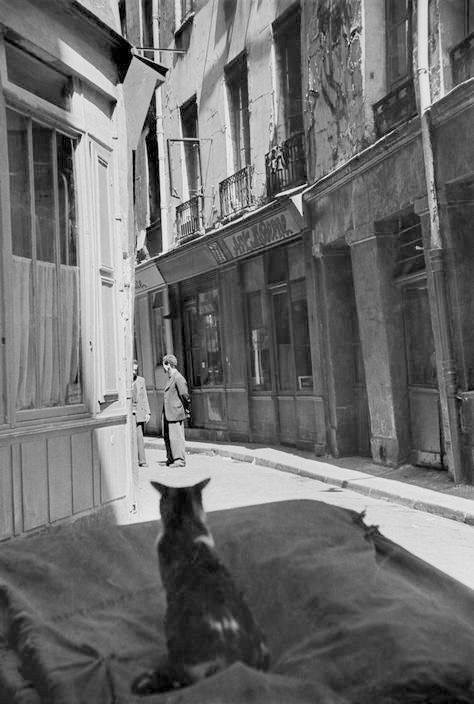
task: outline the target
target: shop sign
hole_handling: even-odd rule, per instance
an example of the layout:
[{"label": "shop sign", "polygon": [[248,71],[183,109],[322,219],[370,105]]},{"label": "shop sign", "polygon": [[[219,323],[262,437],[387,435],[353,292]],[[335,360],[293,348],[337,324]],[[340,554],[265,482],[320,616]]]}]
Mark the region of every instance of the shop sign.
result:
[{"label": "shop sign", "polygon": [[242,231],[221,238],[207,245],[219,265],[244,255],[248,254],[286,239],[294,235],[299,231],[292,221],[294,218],[288,218],[286,213],[281,213],[261,221]]}]

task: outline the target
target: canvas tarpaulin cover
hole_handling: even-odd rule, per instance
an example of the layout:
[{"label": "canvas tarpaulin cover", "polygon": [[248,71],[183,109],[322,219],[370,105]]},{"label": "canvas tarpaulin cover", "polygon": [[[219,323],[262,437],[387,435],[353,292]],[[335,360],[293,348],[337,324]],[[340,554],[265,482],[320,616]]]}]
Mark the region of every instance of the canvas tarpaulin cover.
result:
[{"label": "canvas tarpaulin cover", "polygon": [[134,677],[152,666],[166,650],[163,623],[166,601],[159,576],[154,545],[159,521],[123,526],[79,522],[0,545],[0,702],[20,704],[101,704],[145,702],[152,704],[238,704],[388,704],[410,702],[442,703],[474,702],[471,683],[474,672],[474,593],[409,553],[364,524],[359,514],[306,499],[213,512],[207,516],[221,557],[244,592],[254,614],[266,634],[272,657],[271,670],[265,674],[237,664],[191,687],[165,694],[136,697],[129,690]]}]

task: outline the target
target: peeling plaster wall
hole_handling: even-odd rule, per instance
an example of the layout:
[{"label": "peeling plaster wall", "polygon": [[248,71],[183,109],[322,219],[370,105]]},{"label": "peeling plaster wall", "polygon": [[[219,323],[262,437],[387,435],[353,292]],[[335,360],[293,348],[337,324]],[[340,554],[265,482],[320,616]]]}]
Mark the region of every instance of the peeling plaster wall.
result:
[{"label": "peeling plaster wall", "polygon": [[362,38],[363,24],[361,0],[350,2],[343,0],[321,0],[316,3],[306,2],[304,7],[303,27],[307,28],[302,38],[305,74],[303,79],[308,152],[309,180],[313,181],[328,173],[369,144],[372,137],[371,126],[366,120],[363,91],[363,61]]}]

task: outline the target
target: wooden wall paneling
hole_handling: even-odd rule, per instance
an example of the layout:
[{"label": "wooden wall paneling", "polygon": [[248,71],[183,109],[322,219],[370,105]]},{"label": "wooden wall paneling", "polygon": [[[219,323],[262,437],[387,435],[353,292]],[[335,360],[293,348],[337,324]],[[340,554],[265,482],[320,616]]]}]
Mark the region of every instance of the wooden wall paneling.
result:
[{"label": "wooden wall paneling", "polygon": [[98,441],[97,430],[92,431],[92,449],[93,483],[93,502],[96,507],[100,505],[101,501],[101,465]]},{"label": "wooden wall paneling", "polygon": [[296,412],[298,428],[297,433],[300,440],[316,442],[316,440],[315,406],[313,397],[298,397],[296,400]]},{"label": "wooden wall paneling", "polygon": [[13,492],[12,464],[11,461],[11,446],[0,447],[0,541],[13,535],[14,531]]},{"label": "wooden wall paneling", "polygon": [[71,455],[71,437],[68,435],[60,435],[62,436],[50,437],[47,442],[48,462],[50,521],[55,521],[66,517],[72,515],[72,478]]},{"label": "wooden wall paneling", "polygon": [[23,505],[22,488],[21,465],[21,459],[20,444],[12,444],[11,449],[12,475],[13,503],[13,512],[14,530],[15,536],[23,531]]},{"label": "wooden wall paneling", "polygon": [[23,442],[21,446],[21,469],[23,512],[23,530],[27,531],[48,524],[49,518],[48,473],[47,466],[48,462],[46,438],[39,438],[34,440]]},{"label": "wooden wall paneling", "polygon": [[253,441],[258,442],[277,442],[277,428],[275,414],[275,408],[272,397],[270,396],[259,397],[255,396],[250,398],[250,420],[252,431]]},{"label": "wooden wall paneling", "polygon": [[72,472],[72,478],[73,512],[75,513],[92,508],[93,504],[93,475],[91,434],[89,431],[75,434],[71,438]]},{"label": "wooden wall paneling", "polygon": [[282,442],[293,444],[296,442],[297,436],[297,423],[295,403],[295,399],[292,397],[278,397],[278,405],[280,425],[280,438]]},{"label": "wooden wall paneling", "polygon": [[98,439],[99,454],[101,466],[101,504],[124,497],[127,492],[127,473],[125,445],[125,438],[126,426],[120,427],[102,428],[97,431]]}]

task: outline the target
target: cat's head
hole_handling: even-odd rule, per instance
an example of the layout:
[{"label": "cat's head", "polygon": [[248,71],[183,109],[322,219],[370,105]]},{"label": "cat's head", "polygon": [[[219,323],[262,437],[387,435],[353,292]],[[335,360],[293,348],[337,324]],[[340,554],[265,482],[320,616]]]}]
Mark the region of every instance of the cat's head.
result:
[{"label": "cat's head", "polygon": [[210,481],[210,477],[190,486],[169,486],[159,482],[151,481],[152,486],[160,493],[160,509],[161,519],[165,528],[173,524],[180,525],[189,521],[200,524],[205,528],[205,514],[202,503],[202,491]]}]

